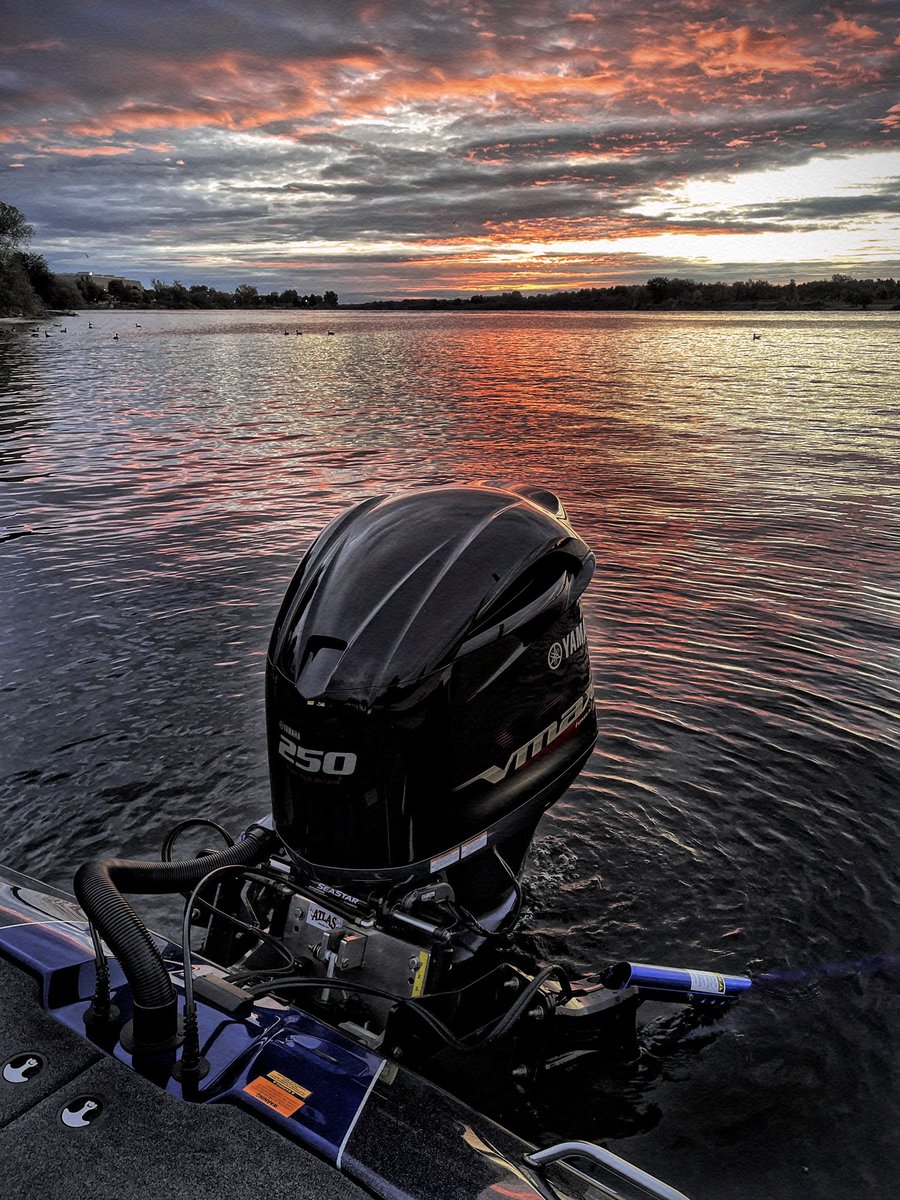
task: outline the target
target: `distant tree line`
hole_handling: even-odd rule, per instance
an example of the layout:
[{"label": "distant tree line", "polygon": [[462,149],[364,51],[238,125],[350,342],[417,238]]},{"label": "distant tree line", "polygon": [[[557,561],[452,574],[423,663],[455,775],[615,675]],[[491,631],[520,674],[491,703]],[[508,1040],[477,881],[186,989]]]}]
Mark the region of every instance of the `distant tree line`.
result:
[{"label": "distant tree line", "polygon": [[124,288],[115,281],[109,284],[109,292],[117,302],[127,306],[178,308],[234,308],[238,309],[295,308],[337,308],[339,301],[337,293],[329,290],[320,295],[315,293],[301,294],[294,288],[260,294],[256,286],[242,283],[231,293],[202,285],[186,286],[177,280],[169,284],[153,278],[151,289]]},{"label": "distant tree line", "polygon": [[706,283],[687,278],[656,276],[641,284],[545,293],[513,291],[472,295],[468,298],[437,299],[425,298],[374,301],[350,306],[356,308],[444,310],[622,310],[809,309],[843,307],[866,309],[873,305],[892,307],[900,305],[900,279],[856,279],[844,274],[835,274],[829,279],[802,283],[774,284],[762,279],[726,283],[718,282]]},{"label": "distant tree line", "polygon": [[237,308],[242,309],[291,308],[306,309],[338,307],[339,299],[335,292],[301,294],[295,288],[261,294],[254,285],[240,284],[233,293],[200,285],[186,286],[177,280],[170,284],[154,278],[151,288],[135,287],[120,279],[112,279],[107,288],[99,286],[87,272],[73,278],[51,273],[44,257],[27,249],[34,231],[21,212],[13,206],[0,202],[0,316],[39,316],[48,309],[65,310],[89,307]]}]

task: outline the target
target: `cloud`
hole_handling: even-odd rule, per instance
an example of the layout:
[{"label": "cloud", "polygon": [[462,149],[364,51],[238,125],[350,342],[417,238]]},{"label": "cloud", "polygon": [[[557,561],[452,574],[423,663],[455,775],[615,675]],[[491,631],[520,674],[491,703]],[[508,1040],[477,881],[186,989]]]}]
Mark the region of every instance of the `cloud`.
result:
[{"label": "cloud", "polygon": [[[328,2],[238,4],[236,0],[47,2],[11,8],[0,67],[2,199],[20,206],[37,229],[35,241],[61,270],[85,252],[110,258],[110,268],[230,285],[254,265],[284,286],[305,286],[297,273],[330,270],[367,294],[416,279],[442,289],[451,278],[467,291],[466,268],[479,282],[543,270],[549,287],[589,270],[585,255],[540,256],[527,246],[693,235],[702,269],[715,233],[758,237],[813,222],[820,226],[883,220],[885,195],[875,187],[839,197],[811,191],[792,206],[777,199],[727,200],[695,213],[670,199],[691,181],[741,178],[818,162],[839,172],[848,155],[877,157],[891,144],[900,122],[891,88],[897,72],[897,15],[875,0],[859,0],[850,11],[814,9],[798,0],[738,20],[720,0],[614,0],[571,7],[560,0],[504,0]],[[642,257],[614,249],[591,260],[603,283],[618,266],[624,277]]]},{"label": "cloud", "polygon": [[870,26],[862,25],[855,21],[842,17],[827,26],[827,32],[835,36],[856,42],[867,42],[879,39],[881,35],[878,31]]}]

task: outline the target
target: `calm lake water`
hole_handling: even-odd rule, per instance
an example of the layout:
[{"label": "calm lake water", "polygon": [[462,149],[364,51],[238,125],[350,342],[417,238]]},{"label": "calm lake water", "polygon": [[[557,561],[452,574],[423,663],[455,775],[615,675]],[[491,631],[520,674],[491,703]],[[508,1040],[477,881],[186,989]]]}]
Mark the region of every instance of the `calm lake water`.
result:
[{"label": "calm lake water", "polygon": [[556,489],[599,562],[585,605],[602,735],[580,781],[543,822],[529,870],[522,947],[578,971],[623,959],[769,975],[725,1017],[701,1027],[666,1016],[647,1031],[648,1052],[636,1068],[555,1081],[502,1115],[527,1136],[595,1138],[700,1200],[893,1197],[900,1177],[900,776],[898,751],[900,516],[900,314],[336,314],[79,314],[39,328],[0,326],[0,532],[2,539],[0,799],[6,863],[67,889],[77,865],[94,854],[157,857],[163,833],[182,816],[205,813],[235,830],[268,809],[262,675],[268,636],[287,581],[314,534],[342,508],[369,495],[448,482],[536,482]]}]

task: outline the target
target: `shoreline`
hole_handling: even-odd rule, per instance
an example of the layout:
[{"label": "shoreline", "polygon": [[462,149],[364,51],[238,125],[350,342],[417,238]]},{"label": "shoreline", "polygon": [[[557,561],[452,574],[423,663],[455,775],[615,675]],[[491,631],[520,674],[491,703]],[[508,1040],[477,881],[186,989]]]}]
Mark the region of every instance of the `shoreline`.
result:
[{"label": "shoreline", "polygon": [[120,308],[89,308],[74,310],[49,310],[42,314],[27,316],[0,316],[0,327],[35,324],[62,317],[75,319],[81,316],[144,314],[160,313],[194,315],[206,312],[212,313],[289,315],[294,319],[319,313],[362,312],[402,312],[452,314],[468,314],[519,313],[529,315],[540,313],[568,314],[577,313],[656,315],[683,313],[702,315],[739,313],[749,315],[774,313],[787,316],[811,313],[841,313],[857,315],[882,315],[900,311],[900,303],[871,304],[865,307],[843,304],[779,305],[685,306],[632,308],[610,307],[595,305],[507,305],[488,303],[483,305],[427,300],[415,301],[380,301],[342,304],[330,309],[311,309],[272,307],[237,308],[233,307],[178,307],[156,306]]}]

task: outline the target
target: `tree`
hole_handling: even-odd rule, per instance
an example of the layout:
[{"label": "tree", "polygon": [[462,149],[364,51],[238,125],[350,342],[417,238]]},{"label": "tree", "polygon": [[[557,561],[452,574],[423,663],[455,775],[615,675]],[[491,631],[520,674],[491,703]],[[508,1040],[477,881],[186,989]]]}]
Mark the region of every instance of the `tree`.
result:
[{"label": "tree", "polygon": [[153,278],[151,281],[153,292],[152,299],[154,303],[162,307],[171,307],[173,294],[171,285],[167,285],[161,279]]},{"label": "tree", "polygon": [[21,245],[30,241],[33,234],[33,228],[27,222],[22,212],[13,206],[0,201],[0,252],[17,250]]},{"label": "tree", "polygon": [[171,303],[173,307],[180,308],[187,308],[191,307],[191,297],[188,289],[181,281],[175,280],[172,285],[172,298]]},{"label": "tree", "polygon": [[648,279],[646,287],[654,304],[660,304],[669,294],[670,281],[668,277],[664,276],[658,276]]},{"label": "tree", "polygon": [[236,306],[241,307],[255,307],[259,302],[258,291],[255,286],[246,284],[240,284],[236,289],[234,295],[234,301]]},{"label": "tree", "polygon": [[137,305],[143,303],[143,289],[139,290],[121,279],[111,279],[108,286],[108,294],[120,304],[131,305]]},{"label": "tree", "polygon": [[35,316],[42,312],[43,306],[39,297],[32,286],[20,256],[14,253],[0,252],[0,316]]},{"label": "tree", "polygon": [[324,293],[323,300],[324,307],[336,308],[338,304],[338,295],[334,291],[330,290]]},{"label": "tree", "polygon": [[19,252],[19,256],[24,269],[34,290],[45,304],[52,304],[52,293],[55,280],[47,265],[46,261],[41,255],[31,252]]},{"label": "tree", "polygon": [[79,308],[84,305],[84,297],[75,283],[71,280],[63,279],[55,275],[51,275],[52,283],[52,290],[49,302],[52,308],[67,310]]},{"label": "tree", "polygon": [[191,307],[200,308],[211,308],[215,306],[215,302],[213,294],[207,285],[195,285],[189,287]]},{"label": "tree", "polygon": [[40,313],[43,307],[41,298],[33,286],[22,249],[31,238],[33,231],[21,211],[12,206],[0,201],[0,315],[34,315]]},{"label": "tree", "polygon": [[76,285],[82,297],[82,303],[90,304],[98,304],[106,299],[106,293],[99,285],[95,283],[89,275],[79,275],[76,281]]},{"label": "tree", "polygon": [[69,309],[81,307],[84,302],[83,296],[73,281],[61,279],[50,271],[43,256],[32,252],[21,252],[17,255],[34,291],[46,307],[57,309]]}]

